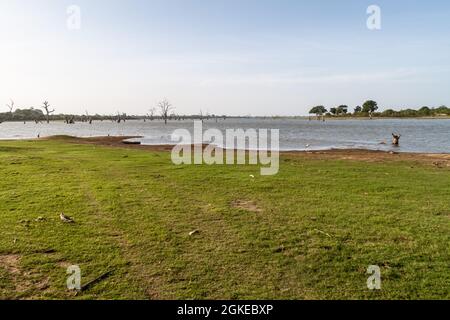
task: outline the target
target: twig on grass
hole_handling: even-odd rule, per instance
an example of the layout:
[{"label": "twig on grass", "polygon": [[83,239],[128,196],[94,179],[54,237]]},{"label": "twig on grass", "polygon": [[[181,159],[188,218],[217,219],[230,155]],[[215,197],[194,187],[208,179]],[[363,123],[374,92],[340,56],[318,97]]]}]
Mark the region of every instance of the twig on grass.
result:
[{"label": "twig on grass", "polygon": [[316,231],[329,237],[332,238],[332,236],[328,233],[325,232],[318,229],[313,229]]},{"label": "twig on grass", "polygon": [[82,285],[80,290],[81,292],[86,291],[90,287],[96,283],[101,281],[108,277],[112,274],[113,270],[110,270],[103,273],[99,276],[83,285]]}]

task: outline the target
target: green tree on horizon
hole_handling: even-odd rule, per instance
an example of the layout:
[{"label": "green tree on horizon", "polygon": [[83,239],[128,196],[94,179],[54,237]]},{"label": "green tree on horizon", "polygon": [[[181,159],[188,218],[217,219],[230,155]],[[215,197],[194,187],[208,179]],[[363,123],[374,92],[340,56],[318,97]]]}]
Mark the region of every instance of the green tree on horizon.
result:
[{"label": "green tree on horizon", "polygon": [[348,106],[346,105],[341,105],[337,107],[337,115],[342,114],[347,114],[348,112]]},{"label": "green tree on horizon", "polygon": [[327,113],[327,109],[324,106],[320,105],[321,106],[316,106],[311,109],[309,113],[312,114],[314,114],[318,116],[322,115],[326,113]]},{"label": "green tree on horizon", "polygon": [[362,107],[362,112],[370,114],[374,113],[377,109],[378,111],[378,105],[376,101],[372,100],[365,101]]}]

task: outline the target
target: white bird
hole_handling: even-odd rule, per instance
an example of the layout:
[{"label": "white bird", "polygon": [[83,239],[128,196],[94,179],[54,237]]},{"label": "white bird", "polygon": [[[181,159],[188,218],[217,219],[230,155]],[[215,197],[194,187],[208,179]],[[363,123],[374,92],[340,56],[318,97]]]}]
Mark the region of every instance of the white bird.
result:
[{"label": "white bird", "polygon": [[310,144],[306,144],[306,146],[304,147],[309,148],[310,146]]},{"label": "white bird", "polygon": [[197,230],[195,230],[191,232],[190,231],[189,236],[192,236],[199,233],[201,231]]},{"label": "white bird", "polygon": [[253,175],[251,175],[248,177],[255,178],[255,176]]},{"label": "white bird", "polygon": [[71,218],[67,216],[63,213],[61,213],[60,216],[61,221],[65,222],[66,223],[74,223],[74,220]]}]

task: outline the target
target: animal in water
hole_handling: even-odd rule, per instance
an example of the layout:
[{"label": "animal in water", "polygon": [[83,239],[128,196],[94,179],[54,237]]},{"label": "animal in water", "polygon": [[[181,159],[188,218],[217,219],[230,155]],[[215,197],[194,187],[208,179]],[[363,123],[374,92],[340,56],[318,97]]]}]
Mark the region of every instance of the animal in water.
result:
[{"label": "animal in water", "polygon": [[71,217],[67,216],[63,213],[61,213],[60,216],[61,221],[67,223],[73,223],[75,222]]},{"label": "animal in water", "polygon": [[398,146],[399,144],[399,143],[401,136],[400,134],[396,134],[392,133],[392,138],[393,136],[392,143],[394,146]]}]

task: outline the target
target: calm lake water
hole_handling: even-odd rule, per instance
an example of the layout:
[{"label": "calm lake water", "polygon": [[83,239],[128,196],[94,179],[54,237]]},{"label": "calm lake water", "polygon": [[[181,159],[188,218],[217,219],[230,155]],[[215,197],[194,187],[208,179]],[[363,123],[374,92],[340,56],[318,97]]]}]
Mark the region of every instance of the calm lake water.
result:
[{"label": "calm lake water", "polygon": [[[361,148],[377,150],[392,150],[406,152],[450,153],[450,120],[444,119],[397,119],[363,120],[327,120],[326,122],[288,119],[229,119],[216,121],[212,120],[204,121],[203,129],[216,128],[223,131],[228,128],[233,129],[280,129],[280,150],[305,150],[308,144],[308,150],[323,150],[335,148]],[[42,137],[54,135],[69,135],[81,137],[104,136],[143,136],[142,143],[147,144],[170,144],[175,143],[171,140],[173,131],[177,129],[186,129],[193,132],[193,121],[171,121],[166,125],[160,121],[128,121],[120,124],[109,121],[98,122],[91,124],[85,123],[77,123],[73,125],[68,125],[61,122],[55,122],[48,124],[42,124],[15,122],[16,123],[7,122],[0,124],[0,139],[19,139],[36,138],[38,134]],[[391,142],[391,132],[399,133],[402,135],[400,147],[392,147]],[[384,146],[381,142],[387,142]]]}]

